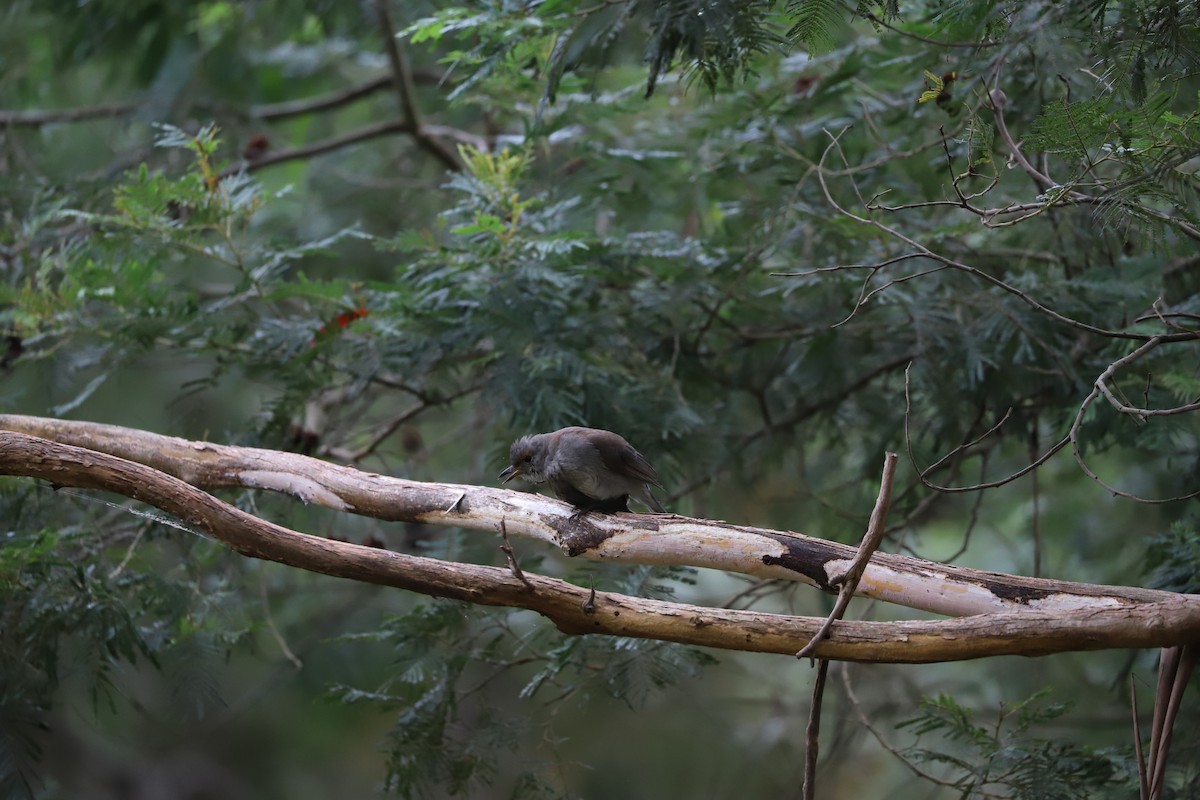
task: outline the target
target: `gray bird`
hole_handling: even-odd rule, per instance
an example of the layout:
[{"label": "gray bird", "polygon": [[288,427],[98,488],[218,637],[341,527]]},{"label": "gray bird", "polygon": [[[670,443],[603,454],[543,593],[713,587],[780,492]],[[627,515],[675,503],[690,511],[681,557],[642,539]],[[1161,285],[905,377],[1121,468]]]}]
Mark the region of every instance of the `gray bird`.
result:
[{"label": "gray bird", "polygon": [[628,510],[628,498],[632,496],[654,511],[665,514],[664,509],[652,493],[651,485],[661,487],[657,474],[649,462],[620,435],[606,430],[582,427],[568,427],[553,432],[524,436],[513,443],[510,453],[510,465],[497,476],[506,483],[519,475],[534,484],[548,483],[558,497],[583,511],[615,512]]}]

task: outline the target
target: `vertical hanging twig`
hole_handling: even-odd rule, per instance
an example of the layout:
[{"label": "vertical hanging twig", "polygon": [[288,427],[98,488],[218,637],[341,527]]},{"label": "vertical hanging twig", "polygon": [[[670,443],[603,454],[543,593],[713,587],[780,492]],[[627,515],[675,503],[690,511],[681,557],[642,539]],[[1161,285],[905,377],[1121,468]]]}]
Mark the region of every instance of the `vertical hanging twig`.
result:
[{"label": "vertical hanging twig", "polygon": [[870,518],[868,527],[853,561],[844,572],[829,579],[830,585],[839,585],[839,593],[833,609],[821,627],[808,643],[796,655],[797,659],[809,656],[828,634],[834,623],[844,615],[847,606],[854,593],[866,567],[886,532],[886,518],[890,507],[897,457],[895,453],[887,452],[879,494]]},{"label": "vertical hanging twig", "polygon": [[[830,584],[839,586],[839,593],[833,609],[819,630],[796,655],[800,659],[815,651],[837,620],[841,619],[871,557],[878,547],[886,531],[886,518],[890,508],[897,458],[896,453],[886,452],[880,490],[865,533],[854,559],[848,568],[841,574],[830,578]],[[803,797],[807,800],[815,798],[815,773],[819,749],[820,715],[829,660],[817,658],[817,674],[813,689],[808,725],[806,729],[806,749]]]}]

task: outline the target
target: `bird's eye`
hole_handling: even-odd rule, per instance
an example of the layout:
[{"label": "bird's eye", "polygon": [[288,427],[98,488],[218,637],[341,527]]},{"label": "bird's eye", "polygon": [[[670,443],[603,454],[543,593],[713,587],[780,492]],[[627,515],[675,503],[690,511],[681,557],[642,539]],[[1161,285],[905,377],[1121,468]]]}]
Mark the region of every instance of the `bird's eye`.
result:
[{"label": "bird's eye", "polygon": [[532,461],[532,455],[527,455],[524,459],[524,463],[531,463]]}]

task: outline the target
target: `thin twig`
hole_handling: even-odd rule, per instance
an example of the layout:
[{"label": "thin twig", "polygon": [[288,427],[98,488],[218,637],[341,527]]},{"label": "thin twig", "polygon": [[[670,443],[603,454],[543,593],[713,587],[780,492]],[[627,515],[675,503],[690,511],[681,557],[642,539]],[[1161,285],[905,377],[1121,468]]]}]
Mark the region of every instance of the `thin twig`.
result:
[{"label": "thin twig", "polygon": [[371,438],[367,444],[349,456],[348,462],[352,464],[371,454],[388,438],[392,435],[404,424],[418,415],[430,406],[425,402],[421,401],[406,409],[391,420]]},{"label": "thin twig", "polygon": [[[1109,365],[1095,381],[1092,392],[1081,402],[1074,421],[1067,434],[1044,453],[1023,468],[1005,477],[993,481],[961,487],[940,486],[928,480],[927,476],[949,458],[974,443],[961,445],[919,473],[919,478],[924,485],[939,492],[960,493],[999,487],[1015,480],[1035,470],[1068,445],[1078,466],[1082,472],[1114,495],[1149,504],[1165,504],[1185,500],[1200,495],[1200,490],[1181,495],[1160,499],[1145,498],[1113,487],[1105,481],[1086,464],[1079,445],[1079,436],[1087,410],[1100,395],[1107,392],[1106,383],[1118,369],[1131,363],[1166,341],[1178,341],[1172,336],[1153,336],[1133,351]],[[911,443],[911,415],[910,367],[905,369],[905,443],[910,462],[917,466]],[[1113,398],[1109,401],[1135,414],[1142,411],[1174,413],[1182,413],[1188,406],[1162,410],[1129,408]],[[1003,421],[983,435],[988,435],[1003,423]]]},{"label": "thin twig", "polygon": [[357,85],[315,97],[252,106],[249,111],[250,117],[262,120],[279,120],[332,109],[346,105],[383,89],[391,84],[391,75],[381,75]]},{"label": "thin twig", "polygon": [[374,5],[384,39],[385,48],[391,67],[393,85],[397,94],[400,108],[409,130],[420,146],[442,161],[445,167],[458,172],[462,167],[456,154],[439,141],[429,136],[423,128],[418,108],[415,99],[415,91],[411,68],[399,44],[388,8],[388,0],[374,0]]},{"label": "thin twig", "polygon": [[959,200],[961,206],[965,208],[969,208],[970,204],[959,187],[959,179],[954,172],[953,163],[953,159],[949,149],[949,142],[945,135],[944,127],[939,125],[939,132],[942,136],[942,141],[947,170],[952,183],[952,188]]},{"label": "thin twig", "polygon": [[[384,74],[349,87],[317,96],[251,106],[245,111],[234,110],[248,118],[266,121],[279,120],[335,109],[364,98],[392,84],[392,74]],[[0,111],[0,127],[39,127],[51,124],[75,123],[108,117],[123,116],[136,110],[140,104],[136,100],[119,103],[63,109],[41,110]],[[440,84],[444,77],[429,71],[412,73],[413,84]]]},{"label": "thin twig", "polygon": [[138,527],[137,532],[120,563],[109,573],[108,580],[112,581],[120,574],[132,559],[135,549],[142,539],[145,532],[149,526],[147,525],[142,525]]},{"label": "thin twig", "polygon": [[[978,523],[979,514],[985,494],[984,492],[979,492],[971,509],[966,529],[959,549],[945,559],[936,559],[943,563],[952,563],[967,551],[973,531]],[[980,479],[982,480],[986,472],[990,453],[984,452],[980,459]],[[930,496],[940,496],[935,494]]]},{"label": "thin twig", "polygon": [[1158,765],[1158,752],[1165,735],[1166,712],[1169,700],[1171,686],[1175,680],[1180,658],[1180,651],[1178,647],[1165,647],[1160,649],[1160,660],[1153,713],[1150,749],[1148,756],[1148,771],[1150,775],[1151,796],[1152,796]]},{"label": "thin twig", "polygon": [[866,269],[870,271],[861,286],[859,296],[852,310],[840,321],[829,327],[836,328],[845,324],[855,317],[858,311],[876,295],[895,285],[949,268],[945,265],[893,279],[882,285],[868,292],[867,288],[874,277],[883,267],[913,258],[926,258],[924,253],[907,253],[871,264],[836,265],[791,273],[770,273],[771,277],[806,277],[823,273]]},{"label": "thin twig", "polygon": [[[325,139],[305,146],[268,153],[254,160],[233,165],[222,171],[221,177],[227,177],[242,171],[253,172],[266,167],[289,161],[303,159],[340,149],[370,139],[400,133],[413,133],[404,120],[392,120],[367,126],[354,131]],[[438,136],[458,141],[480,149],[486,148],[486,141],[475,134],[448,126],[425,125],[421,131],[428,136]]]},{"label": "thin twig", "polygon": [[40,127],[48,124],[77,122],[106,117],[120,116],[136,109],[138,104],[134,102],[121,103],[98,106],[50,110],[0,111],[0,127]]},{"label": "thin twig", "polygon": [[506,521],[502,519],[500,525],[502,537],[501,551],[505,554],[508,565],[513,575],[525,585],[530,592],[534,592],[535,588],[520,568],[509,540],[506,525]]},{"label": "thin twig", "polygon": [[405,423],[417,416],[430,407],[446,405],[480,389],[479,385],[473,385],[458,390],[443,397],[432,398],[423,392],[407,389],[418,397],[418,402],[414,404],[396,416],[377,432],[365,446],[349,455],[348,459],[349,463],[354,463],[371,454],[388,438],[392,435]]},{"label": "thin twig", "polygon": [[997,135],[1009,150],[1012,157],[1042,190],[1047,190],[1057,185],[1055,181],[1041,172],[1029,162],[1011,135],[1006,125],[1003,111],[1007,103],[1007,98],[1003,91],[998,88],[999,72],[1003,64],[1003,60],[997,64],[993,76],[992,85],[996,88],[991,89],[988,95],[989,106],[993,112]]},{"label": "thin twig", "polygon": [[[1042,577],[1042,544],[1040,524],[1040,490],[1039,471],[1034,471],[1031,476],[1032,515],[1031,528],[1033,551],[1033,577]],[[1038,417],[1035,412],[1031,427],[1030,443],[1029,444],[1031,457],[1036,457],[1038,449]]]},{"label": "thin twig", "polygon": [[1136,685],[1132,671],[1130,677],[1130,685],[1135,758],[1137,765],[1139,784],[1139,800],[1149,800],[1149,786],[1148,771],[1143,748],[1136,694]]},{"label": "thin twig", "polygon": [[933,784],[955,788],[961,788],[956,782],[948,781],[940,778],[929,772],[922,769],[905,756],[901,750],[886,739],[867,715],[853,688],[849,675],[850,663],[844,661],[839,664],[841,668],[842,681],[847,700],[854,709],[861,723],[875,739],[881,747],[896,758],[918,777]]},{"label": "thin twig", "polygon": [[880,490],[865,533],[855,557],[848,568],[840,575],[831,577],[829,583],[840,584],[838,596],[833,609],[811,640],[796,654],[797,659],[808,656],[828,634],[834,623],[842,617],[850,600],[853,596],[864,571],[871,557],[881,542],[886,531],[886,518],[890,508],[892,489],[898,456],[894,453],[886,452]]},{"label": "thin twig", "polygon": [[[1042,192],[1061,187],[1061,196],[1047,204],[1043,202],[1043,208],[1061,202],[1074,203],[1109,204],[1114,202],[1114,198],[1109,196],[1098,197],[1090,196],[1066,187],[1062,187],[1049,176],[1031,164],[1007,129],[1003,112],[1008,99],[999,87],[999,78],[1004,65],[1004,58],[997,61],[988,82],[988,96],[989,106],[994,114],[997,135],[1009,150],[1012,158],[1030,177]],[[1138,211],[1172,225],[1189,238],[1200,241],[1200,228],[1188,222],[1156,209],[1138,205]]]},{"label": "thin twig", "polygon": [[391,67],[391,81],[397,94],[401,112],[406,120],[415,131],[420,128],[420,117],[414,96],[414,85],[409,64],[400,49],[391,18],[387,0],[374,0],[374,6],[380,25],[384,39],[385,50]]},{"label": "thin twig", "polygon": [[813,800],[815,796],[815,774],[818,757],[821,708],[823,699],[823,695],[829,663],[827,659],[818,659],[817,672],[813,687],[809,718],[805,735],[805,768],[803,786],[803,800]]},{"label": "thin twig", "polygon": [[1156,694],[1154,725],[1149,757],[1150,791],[1150,800],[1158,800],[1163,794],[1167,757],[1169,752],[1174,724],[1184,691],[1195,668],[1200,647],[1196,645],[1186,645],[1182,647],[1163,648],[1160,663],[1159,681]]},{"label": "thin twig", "polygon": [[886,283],[873,289],[869,292],[864,291],[874,274],[869,275],[863,284],[859,298],[850,313],[840,321],[830,326],[832,328],[837,328],[847,323],[856,316],[858,311],[869,302],[875,296],[898,284],[929,275],[950,268],[942,265],[890,280]]},{"label": "thin twig", "polygon": [[[1147,334],[1102,328],[1067,316],[1043,304],[1021,289],[984,271],[934,251],[899,230],[872,218],[861,216],[847,209],[835,199],[826,179],[825,163],[830,153],[836,151],[841,154],[840,140],[849,127],[836,134],[825,131],[831,141],[824,151],[818,165],[817,178],[827,202],[842,216],[871,227],[907,245],[914,251],[954,269],[973,276],[1014,296],[1040,313],[1060,323],[1081,331],[1111,338],[1145,341],[1153,337]],[[1200,334],[1178,334],[1160,335],[1161,341],[1184,341],[1200,339]],[[849,178],[852,188],[861,201],[861,195],[853,178]],[[843,162],[849,163],[843,154]],[[1200,238],[1200,229],[1195,235]]]},{"label": "thin twig", "polygon": [[769,277],[805,277],[828,272],[836,272],[845,270],[866,269],[874,272],[883,267],[908,259],[925,257],[924,253],[907,253],[878,262],[872,263],[827,266],[799,272],[771,272]]},{"label": "thin twig", "polygon": [[242,171],[251,172],[283,162],[308,158],[326,153],[377,137],[409,132],[404,120],[391,120],[366,126],[355,131],[327,138],[314,143],[290,149],[270,152],[253,161],[230,166],[221,173],[222,178]]},{"label": "thin twig", "polygon": [[881,27],[885,28],[900,36],[938,47],[978,50],[1006,45],[1010,43],[1002,40],[994,41],[987,40],[971,41],[952,41],[938,40],[900,29],[888,23],[884,19],[869,11],[860,12],[853,6],[842,3],[843,9]]},{"label": "thin twig", "polygon": [[1118,400],[1110,390],[1103,376],[1095,384],[1113,407],[1118,412],[1140,418],[1159,416],[1171,416],[1200,410],[1200,402],[1193,402],[1179,406],[1163,409],[1154,409],[1139,407],[1134,407]]},{"label": "thin twig", "polygon": [[734,608],[736,603],[748,597],[752,598],[745,608],[749,608],[770,594],[776,593],[790,588],[791,583],[777,579],[766,579],[751,582],[747,588],[739,592],[722,604],[722,608]]},{"label": "thin twig", "polygon": [[[841,402],[848,396],[866,387],[876,378],[906,364],[910,364],[916,356],[912,353],[906,353],[881,364],[856,378],[854,381],[831,392],[823,399],[800,406],[784,417],[775,419],[770,427],[761,427],[743,436],[729,448],[731,455],[739,453],[755,442],[773,432],[792,427]],[[692,492],[716,479],[719,472],[714,471],[703,474],[669,495],[668,502],[677,500],[688,495]]]},{"label": "thin twig", "polygon": [[260,568],[259,573],[260,595],[266,626],[279,646],[283,655],[299,670],[303,668],[303,663],[293,652],[277,627],[271,613],[266,581],[266,568]]},{"label": "thin twig", "polygon": [[[929,481],[926,476],[946,460],[962,449],[969,447],[972,443],[961,445],[919,473],[919,479],[925,486],[938,492],[951,493],[964,493],[1002,486],[1019,478],[1039,467],[1072,441],[1069,433],[1044,453],[1041,457],[1016,472],[998,480],[961,487],[942,486]],[[912,448],[910,425],[911,415],[910,368],[905,369],[905,440],[907,453],[911,463],[918,468]],[[977,442],[998,428],[1009,416],[1011,409],[999,423],[976,440]]]},{"label": "thin twig", "polygon": [[1160,499],[1145,498],[1113,487],[1105,481],[1086,464],[1079,445],[1079,434],[1086,413],[1091,404],[1105,391],[1105,382],[1112,377],[1119,368],[1133,362],[1169,338],[1165,336],[1154,336],[1133,351],[1109,365],[1096,380],[1092,391],[1081,404],[1067,436],[1071,446],[1073,456],[1081,471],[1114,495],[1146,504],[1165,504],[1185,500],[1200,495],[1200,489],[1186,494]]}]

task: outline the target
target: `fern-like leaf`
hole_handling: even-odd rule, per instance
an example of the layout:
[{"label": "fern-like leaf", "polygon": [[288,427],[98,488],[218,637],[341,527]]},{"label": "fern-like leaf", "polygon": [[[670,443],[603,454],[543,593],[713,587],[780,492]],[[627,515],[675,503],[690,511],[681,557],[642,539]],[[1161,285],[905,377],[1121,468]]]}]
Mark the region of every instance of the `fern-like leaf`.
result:
[{"label": "fern-like leaf", "polygon": [[795,20],[788,32],[788,37],[794,41],[802,42],[811,52],[824,52],[832,49],[835,43],[835,30],[844,19],[842,5],[836,0],[792,0],[787,7],[787,14]]}]

